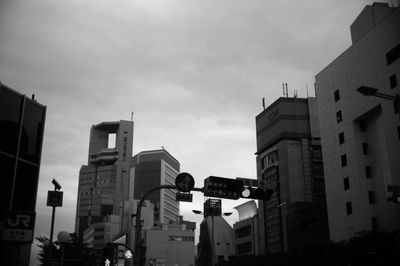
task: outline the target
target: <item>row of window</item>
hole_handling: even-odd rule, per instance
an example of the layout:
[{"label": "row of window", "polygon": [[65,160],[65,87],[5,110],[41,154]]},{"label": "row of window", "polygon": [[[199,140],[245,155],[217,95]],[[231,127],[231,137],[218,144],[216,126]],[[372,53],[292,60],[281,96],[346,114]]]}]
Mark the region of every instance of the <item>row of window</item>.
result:
[{"label": "row of window", "polygon": [[[373,191],[368,191],[368,200],[369,204],[374,204],[376,203],[375,194]],[[353,213],[352,202],[350,201],[348,202],[346,202],[346,213],[347,215],[351,215]]]}]

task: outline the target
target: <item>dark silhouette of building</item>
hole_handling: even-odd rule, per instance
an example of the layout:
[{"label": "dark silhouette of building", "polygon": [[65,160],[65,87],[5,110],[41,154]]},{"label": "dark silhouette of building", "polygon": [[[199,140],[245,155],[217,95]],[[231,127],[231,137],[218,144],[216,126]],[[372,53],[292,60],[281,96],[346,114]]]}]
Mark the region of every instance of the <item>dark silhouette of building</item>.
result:
[{"label": "dark silhouette of building", "polygon": [[[92,126],[91,130],[88,160],[88,164],[81,167],[79,178],[76,223],[75,230],[82,239],[85,230],[92,226],[89,230],[104,227],[93,225],[97,223],[112,223],[106,219],[112,215],[120,215],[119,209],[121,202],[129,200],[130,182],[130,161],[132,156],[133,130],[133,121],[126,121],[123,120],[115,122],[105,122]],[[111,242],[114,233],[118,234],[119,227],[113,232],[105,232],[104,230],[102,235],[97,234],[97,238],[101,241],[95,241],[94,246],[101,246],[107,242]]]},{"label": "dark silhouette of building", "polygon": [[[318,119],[315,98],[302,99],[296,97],[292,98],[280,98],[272,104],[256,117],[257,151],[257,179],[265,182],[267,187],[274,191],[270,200],[266,201],[259,201],[260,245],[261,253],[283,251],[297,244],[293,242],[299,239],[293,236],[301,233],[300,227],[290,222],[292,217],[302,217],[302,219],[317,219],[311,227],[318,223],[324,225],[317,229],[313,227],[318,233],[318,237],[308,240],[317,242],[328,239],[328,229],[325,202],[325,191]],[[314,207],[316,201],[321,208]],[[296,207],[300,202],[303,208]],[[312,208],[312,211],[304,211],[308,208]]]},{"label": "dark silhouette of building", "polygon": [[0,83],[0,167],[1,171],[0,186],[0,227],[1,231],[0,256],[0,263],[3,265],[29,265],[30,250],[34,234],[35,213],[38,183],[45,119],[46,111],[46,107],[38,103],[33,97],[29,98]]}]

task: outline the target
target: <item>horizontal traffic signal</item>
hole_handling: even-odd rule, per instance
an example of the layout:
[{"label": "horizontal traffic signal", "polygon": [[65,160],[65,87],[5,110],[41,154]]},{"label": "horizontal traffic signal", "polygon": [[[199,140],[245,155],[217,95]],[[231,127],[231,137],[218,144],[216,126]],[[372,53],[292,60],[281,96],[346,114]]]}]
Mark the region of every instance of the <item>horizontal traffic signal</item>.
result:
[{"label": "horizontal traffic signal", "polygon": [[240,197],[246,198],[262,200],[270,200],[273,194],[273,190],[269,189],[264,189],[260,187],[255,187],[257,188],[252,187],[248,186],[250,187],[244,187],[243,191],[242,192],[242,196]]}]

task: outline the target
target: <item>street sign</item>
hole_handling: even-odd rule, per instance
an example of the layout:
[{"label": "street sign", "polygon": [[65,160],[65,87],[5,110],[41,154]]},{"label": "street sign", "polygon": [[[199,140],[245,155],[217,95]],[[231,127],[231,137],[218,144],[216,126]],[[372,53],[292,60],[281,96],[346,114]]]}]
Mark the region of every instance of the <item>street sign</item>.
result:
[{"label": "street sign", "polygon": [[63,196],[63,192],[59,191],[48,191],[47,204],[47,206],[57,207],[61,207],[62,206]]},{"label": "street sign", "polygon": [[33,243],[33,234],[35,222],[35,212],[13,211],[8,211],[5,216],[5,220],[3,231],[0,238],[4,241],[17,242],[22,242]]},{"label": "street sign", "polygon": [[176,192],[176,201],[191,202],[193,201],[193,195],[189,193],[182,193],[178,192],[177,194]]},{"label": "street sign", "polygon": [[220,177],[213,176],[209,176],[208,178],[204,180],[204,196],[217,197],[221,198],[234,199],[238,199],[240,196],[243,189],[243,180],[238,180]]},{"label": "street sign", "polygon": [[204,217],[211,216],[220,216],[222,212],[221,199],[208,199],[204,204],[203,208],[204,210]]},{"label": "street sign", "polygon": [[177,188],[178,191],[185,192],[190,192],[194,187],[194,183],[195,185],[194,179],[189,173],[183,172],[179,174],[178,174],[175,179],[175,184]]}]

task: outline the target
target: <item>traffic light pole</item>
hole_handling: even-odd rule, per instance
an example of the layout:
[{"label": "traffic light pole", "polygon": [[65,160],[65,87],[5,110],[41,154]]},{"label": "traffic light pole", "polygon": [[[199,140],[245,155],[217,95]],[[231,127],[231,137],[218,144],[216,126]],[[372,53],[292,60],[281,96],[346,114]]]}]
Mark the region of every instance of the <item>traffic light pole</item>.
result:
[{"label": "traffic light pole", "polygon": [[[148,190],[147,190],[141,198],[137,207],[136,214],[135,233],[134,260],[134,264],[139,266],[143,265],[141,259],[141,258],[143,254],[141,254],[142,250],[141,246],[143,245],[141,237],[142,226],[141,219],[141,212],[142,206],[147,197],[152,193],[159,190],[164,189],[177,189],[177,187],[172,185],[161,185]],[[203,192],[204,188],[193,188],[192,191],[198,191]]]}]

